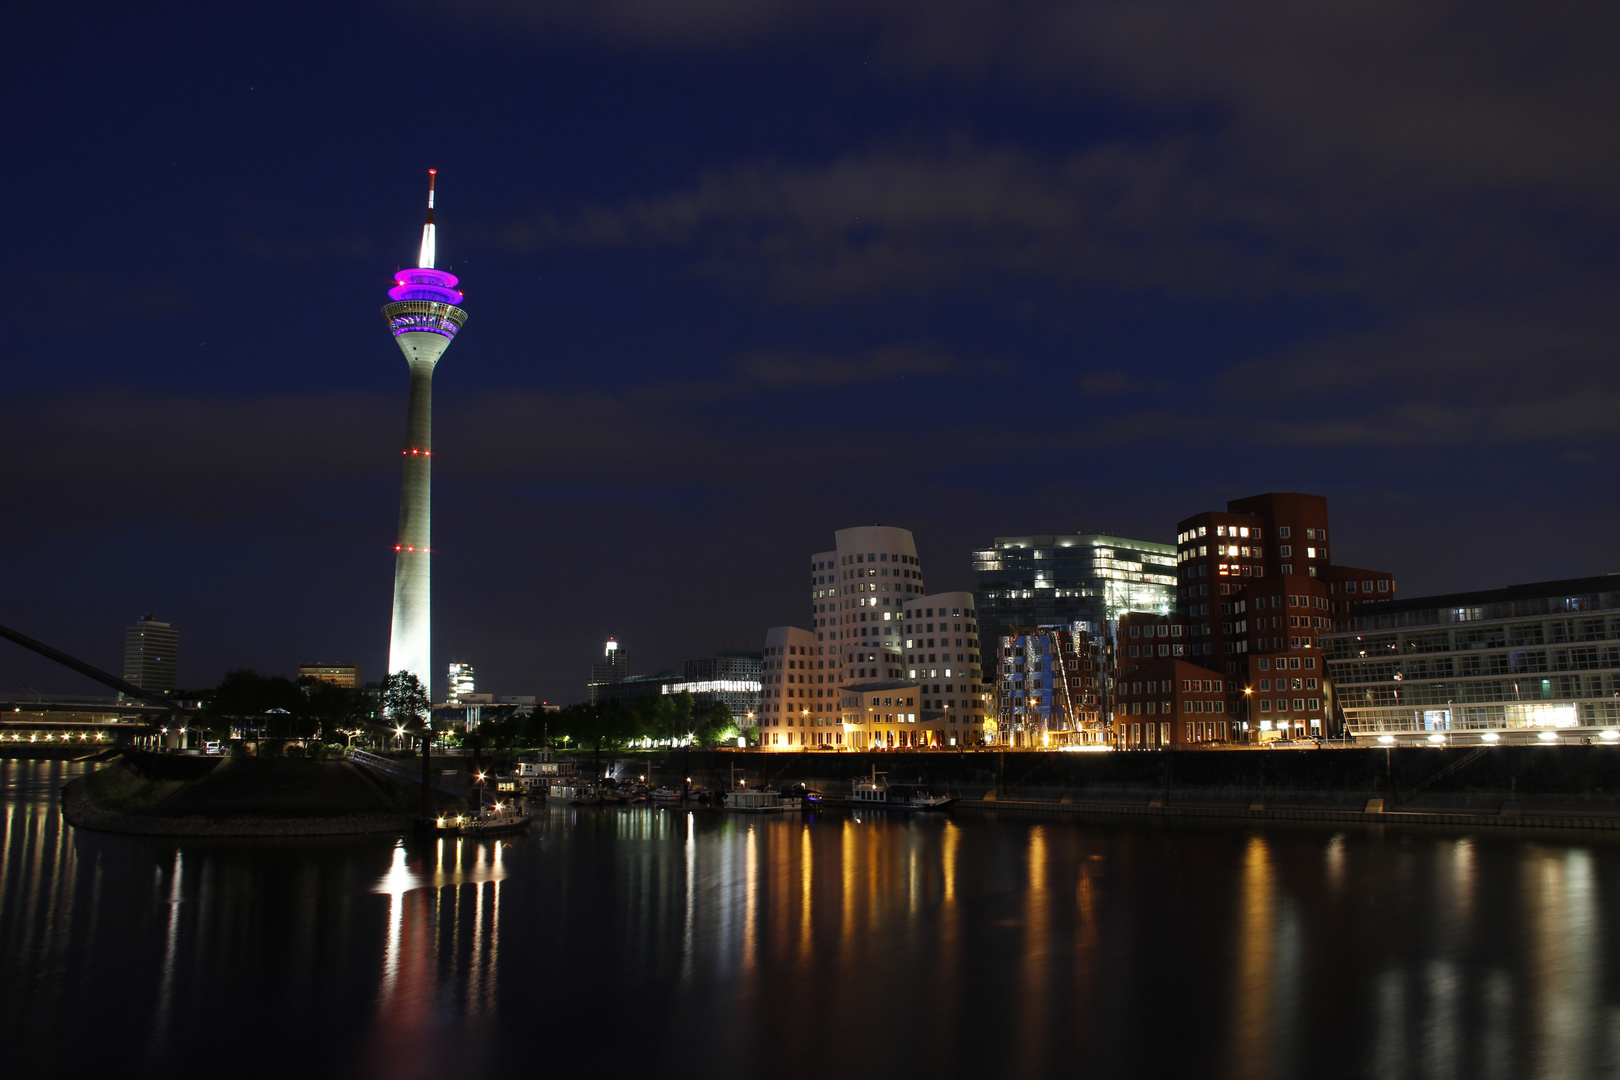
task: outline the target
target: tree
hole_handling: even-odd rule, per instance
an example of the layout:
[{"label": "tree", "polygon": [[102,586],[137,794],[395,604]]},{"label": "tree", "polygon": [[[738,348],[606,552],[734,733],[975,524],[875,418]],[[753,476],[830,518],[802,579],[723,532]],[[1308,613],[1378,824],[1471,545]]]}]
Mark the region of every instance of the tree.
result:
[{"label": "tree", "polygon": [[382,685],[381,694],[384,716],[393,724],[396,730],[411,734],[419,734],[426,730],[431,714],[431,703],[427,692],[415,675],[405,670],[387,676]]},{"label": "tree", "polygon": [[303,676],[296,682],[305,697],[305,707],[309,716],[318,728],[320,738],[325,742],[336,742],[345,727],[354,728],[370,718],[370,710],[361,691],[347,688],[309,676]]},{"label": "tree", "polygon": [[710,746],[717,745],[722,741],[736,738],[738,729],[734,716],[725,702],[715,702],[694,728],[694,737],[699,744]]},{"label": "tree", "polygon": [[212,730],[214,725],[227,730],[237,724],[272,741],[306,737],[314,727],[304,693],[291,681],[282,677],[267,677],[251,669],[237,669],[228,672],[216,688],[205,696],[203,704],[204,721]]}]

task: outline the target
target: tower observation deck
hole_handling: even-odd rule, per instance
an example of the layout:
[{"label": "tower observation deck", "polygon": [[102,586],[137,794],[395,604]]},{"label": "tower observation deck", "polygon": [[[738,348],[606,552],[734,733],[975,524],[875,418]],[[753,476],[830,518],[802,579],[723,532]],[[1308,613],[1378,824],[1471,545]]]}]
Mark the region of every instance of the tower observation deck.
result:
[{"label": "tower observation deck", "polygon": [[430,576],[431,536],[432,378],[437,363],[465,322],[468,314],[459,306],[463,298],[457,277],[436,268],[436,226],[434,220],[435,170],[430,170],[429,196],[418,266],[394,274],[396,285],[387,292],[391,301],[381,311],[408,364],[410,380],[398,533],[396,545],[396,569],[388,672],[412,672],[431,693],[431,599]]}]

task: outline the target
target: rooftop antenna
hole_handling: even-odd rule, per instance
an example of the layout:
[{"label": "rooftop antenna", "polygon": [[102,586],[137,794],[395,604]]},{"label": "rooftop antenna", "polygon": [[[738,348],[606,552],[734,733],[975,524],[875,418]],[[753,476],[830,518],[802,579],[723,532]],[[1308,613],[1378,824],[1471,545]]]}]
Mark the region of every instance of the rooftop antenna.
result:
[{"label": "rooftop antenna", "polygon": [[436,169],[429,169],[429,188],[426,218],[423,231],[418,268],[434,268],[436,255],[436,233],[434,219],[434,196],[436,176]]}]

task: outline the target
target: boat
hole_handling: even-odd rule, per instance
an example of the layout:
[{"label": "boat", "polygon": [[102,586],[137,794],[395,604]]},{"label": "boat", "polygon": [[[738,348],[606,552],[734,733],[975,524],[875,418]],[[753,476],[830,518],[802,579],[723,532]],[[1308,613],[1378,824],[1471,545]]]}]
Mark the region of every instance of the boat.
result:
[{"label": "boat", "polygon": [[517,831],[527,828],[532,820],[532,814],[523,809],[514,801],[481,807],[478,812],[472,814],[440,817],[435,824],[438,829],[462,836],[481,837]]},{"label": "boat", "polygon": [[677,804],[683,801],[684,796],[681,790],[667,787],[654,788],[650,795],[651,802],[662,804]]},{"label": "boat", "polygon": [[588,780],[576,778],[554,779],[547,791],[547,801],[553,805],[571,805],[596,804],[601,802],[601,792],[596,784]]},{"label": "boat", "polygon": [[551,751],[543,750],[538,753],[538,761],[521,761],[516,763],[513,778],[528,794],[544,797],[552,783],[560,780],[577,778],[577,765],[573,762],[552,760]]},{"label": "boat", "polygon": [[956,796],[932,793],[925,784],[890,784],[885,773],[879,773],[874,766],[871,776],[853,780],[851,796],[847,805],[857,808],[872,808],[911,811],[928,811],[945,809],[957,800]]},{"label": "boat", "polygon": [[803,806],[803,798],[799,793],[788,794],[769,788],[748,789],[745,781],[738,783],[735,777],[736,768],[732,768],[733,786],[725,793],[721,806],[727,810],[760,813],[800,811]]},{"label": "boat", "polygon": [[738,788],[727,792],[724,797],[723,808],[727,810],[747,812],[790,812],[802,810],[803,800],[797,796],[789,796],[771,789],[752,789]]}]

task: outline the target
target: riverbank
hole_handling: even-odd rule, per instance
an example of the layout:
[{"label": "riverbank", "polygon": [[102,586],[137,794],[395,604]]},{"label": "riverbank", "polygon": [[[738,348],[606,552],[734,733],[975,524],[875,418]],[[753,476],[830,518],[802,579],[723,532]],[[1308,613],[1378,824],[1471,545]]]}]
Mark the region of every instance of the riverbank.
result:
[{"label": "riverbank", "polygon": [[[193,778],[172,778],[141,767],[135,760],[120,760],[64,785],[61,804],[64,819],[77,828],[137,835],[234,837],[339,835],[400,832],[412,828],[420,813],[420,793],[387,776],[375,774],[344,761],[324,762],[289,759],[232,758]],[[449,803],[435,793],[435,809]]]}]

